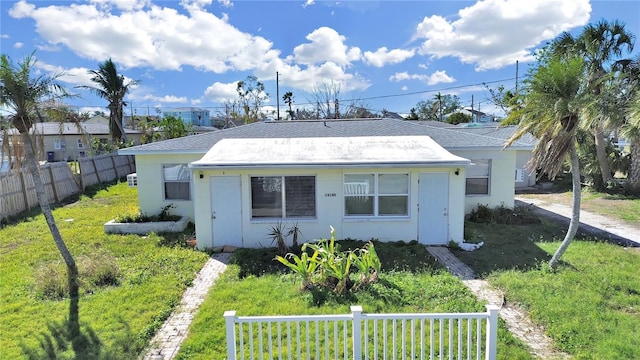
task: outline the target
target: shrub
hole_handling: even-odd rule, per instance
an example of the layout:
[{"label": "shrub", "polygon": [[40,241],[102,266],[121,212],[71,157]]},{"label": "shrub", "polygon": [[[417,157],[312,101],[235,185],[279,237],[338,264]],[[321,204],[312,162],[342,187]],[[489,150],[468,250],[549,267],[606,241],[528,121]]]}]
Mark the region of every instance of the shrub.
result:
[{"label": "shrub", "polygon": [[478,204],[477,208],[472,211],[469,217],[470,221],[478,223],[491,223],[513,225],[523,225],[540,223],[541,221],[532,211],[529,207],[523,206],[517,206],[512,209],[504,206],[504,205],[499,206],[492,209],[486,205]]},{"label": "shrub", "polygon": [[[316,243],[307,243],[302,246],[300,256],[290,253],[284,257],[277,255],[276,260],[288,267],[302,278],[302,288],[308,290],[318,287],[327,288],[339,295],[343,294],[352,289],[357,290],[377,280],[381,267],[381,263],[372,242],[365,244],[363,248],[341,252],[340,247],[335,240],[335,230],[331,227],[331,239],[321,239]],[[351,278],[353,271],[358,279],[354,282]]]},{"label": "shrub", "polygon": [[[121,274],[115,257],[107,252],[98,252],[88,256],[84,255],[77,258],[80,288],[83,293],[92,293],[98,288],[119,285]],[[47,262],[43,264],[36,269],[35,283],[35,292],[37,297],[43,299],[59,300],[68,296],[69,292],[67,280],[67,271],[65,263],[60,260]]]},{"label": "shrub", "polygon": [[150,215],[140,212],[136,214],[124,214],[116,217],[115,221],[119,223],[137,223],[148,222],[171,221],[177,221],[182,217],[178,215],[171,215],[170,210],[176,207],[171,203],[162,208],[159,214],[155,215]]}]

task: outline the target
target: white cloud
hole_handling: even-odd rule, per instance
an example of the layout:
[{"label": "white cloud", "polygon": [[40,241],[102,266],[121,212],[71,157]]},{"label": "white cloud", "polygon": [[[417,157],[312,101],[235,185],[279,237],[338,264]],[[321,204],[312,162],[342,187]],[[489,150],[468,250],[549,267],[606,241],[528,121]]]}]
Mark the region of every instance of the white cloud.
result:
[{"label": "white cloud", "polygon": [[421,40],[420,54],[439,58],[450,56],[459,58],[463,63],[475,64],[476,70],[496,69],[507,65],[514,64],[516,60],[525,61],[533,61],[531,50],[542,42],[553,38],[562,32],[584,24],[588,22],[591,10],[589,0],[540,0],[532,1],[510,0],[483,0],[459,11],[457,20],[451,21],[437,15],[427,17],[417,26],[415,38]]},{"label": "white cloud", "polygon": [[340,66],[347,66],[353,61],[359,60],[361,56],[361,52],[359,48],[355,47],[349,47],[344,43],[346,38],[333,29],[328,27],[320,27],[307,35],[306,39],[311,42],[295,46],[293,53],[295,62],[307,65],[313,65],[325,62],[332,62]]},{"label": "white cloud", "polygon": [[24,45],[24,43],[20,42],[16,42],[13,46],[14,48],[19,49],[23,47]]},{"label": "white cloud", "polygon": [[130,96],[131,100],[144,101],[153,101],[160,104],[171,103],[185,103],[188,101],[187,97],[182,96],[182,97],[171,95],[157,96],[148,94],[141,96]]},{"label": "white cloud", "polygon": [[[265,39],[242,32],[230,24],[226,15],[220,17],[208,12],[202,7],[212,0],[194,0],[181,2],[188,13],[181,13],[174,9],[155,5],[145,0],[99,0],[89,3],[39,7],[22,0],[13,5],[9,11],[10,15],[16,18],[32,18],[41,37],[51,45],[63,45],[85,58],[101,61],[109,57],[125,67],[148,66],[155,69],[168,70],[179,70],[184,66],[192,66],[199,69],[220,73],[232,70],[249,70],[255,68],[271,57],[279,55],[279,51],[272,49],[273,44]],[[112,11],[113,6],[118,7],[120,11]]]},{"label": "white cloud", "polygon": [[315,2],[315,0],[306,0],[304,4],[303,3],[303,8],[305,8],[314,4]]},{"label": "white cloud", "polygon": [[217,102],[223,102],[236,100],[238,98],[237,87],[237,82],[229,83],[225,83],[215,82],[205,90],[202,100],[207,100]]},{"label": "white cloud", "polygon": [[447,75],[445,71],[437,71],[428,76],[427,80],[427,84],[429,85],[433,85],[441,83],[450,83],[455,82],[455,78],[452,77]]},{"label": "white cloud", "polygon": [[447,75],[445,71],[436,71],[430,75],[422,74],[409,74],[408,72],[404,72],[396,73],[388,78],[390,81],[397,82],[409,80],[417,80],[425,82],[429,85],[433,85],[441,83],[450,83],[455,82],[455,78]]},{"label": "white cloud", "polygon": [[7,34],[2,34],[1,36],[0,34],[0,38],[4,39],[8,39],[11,37]]},{"label": "white cloud", "polygon": [[414,56],[416,50],[412,50],[394,49],[389,51],[386,47],[381,47],[375,52],[365,51],[364,56],[365,62],[370,65],[377,67],[381,67],[387,64],[395,64],[400,63]]},{"label": "white cloud", "polygon": [[224,7],[229,7],[227,8],[233,7],[233,2],[230,0],[217,0],[219,4],[223,6]]}]

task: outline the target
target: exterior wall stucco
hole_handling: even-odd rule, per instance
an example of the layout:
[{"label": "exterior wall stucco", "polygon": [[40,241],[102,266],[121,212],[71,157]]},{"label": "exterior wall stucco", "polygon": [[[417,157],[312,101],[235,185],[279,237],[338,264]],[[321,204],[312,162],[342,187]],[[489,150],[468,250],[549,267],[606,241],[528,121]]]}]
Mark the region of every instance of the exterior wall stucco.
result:
[{"label": "exterior wall stucco", "polygon": [[194,175],[197,177],[197,174],[192,174],[191,179],[191,200],[164,200],[164,187],[162,169],[162,164],[185,164],[200,159],[203,154],[163,154],[161,155],[136,155],[136,168],[138,183],[138,199],[140,211],[149,214],[156,214],[160,212],[162,208],[170,204],[175,206],[171,213],[189,218],[190,220],[194,220],[194,204],[193,200],[195,196],[194,187]]},{"label": "exterior wall stucco", "polygon": [[465,195],[465,213],[471,213],[479,204],[486,205],[492,208],[504,205],[512,209],[514,205],[515,184],[514,179],[515,176],[514,171],[516,164],[516,151],[501,151],[497,150],[489,151],[479,151],[451,151],[453,154],[473,160],[491,160],[490,176],[489,195]]},{"label": "exterior wall stucco", "polygon": [[516,153],[516,168],[523,169],[525,173],[525,177],[524,182],[515,182],[515,188],[520,188],[534,186],[536,183],[536,175],[535,171],[530,171],[527,167],[528,163],[532,156],[532,151],[528,150],[517,150]]},{"label": "exterior wall stucco", "polygon": [[[374,238],[383,241],[392,241],[396,240],[409,241],[418,239],[418,194],[419,188],[418,179],[419,173],[440,172],[449,173],[449,221],[448,225],[449,239],[458,242],[463,242],[464,210],[464,173],[455,176],[453,168],[361,168],[299,169],[272,169],[232,170],[202,170],[203,179],[193,175],[194,208],[198,248],[224,246],[224,242],[213,239],[213,224],[211,218],[211,176],[224,176],[239,175],[241,180],[242,222],[243,247],[252,247],[273,246],[267,234],[271,226],[276,224],[278,220],[251,220],[250,176],[281,175],[285,176],[298,175],[316,175],[316,219],[297,220],[302,233],[299,242],[307,242],[315,239],[326,238],[330,235],[330,225],[336,229],[336,238],[351,238],[363,240]],[[343,189],[343,177],[345,173],[410,173],[409,206],[409,216],[390,218],[344,218]],[[282,220],[288,225],[292,225],[296,220]]]}]

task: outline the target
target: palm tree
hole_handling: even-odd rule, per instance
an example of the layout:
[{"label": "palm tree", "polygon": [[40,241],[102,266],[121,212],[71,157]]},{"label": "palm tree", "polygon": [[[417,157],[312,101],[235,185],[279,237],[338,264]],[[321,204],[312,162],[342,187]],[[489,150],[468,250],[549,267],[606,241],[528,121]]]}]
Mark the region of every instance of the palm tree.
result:
[{"label": "palm tree", "polygon": [[139,82],[132,80],[126,81],[124,76],[118,73],[114,62],[110,58],[103,63],[99,64],[99,70],[90,70],[88,74],[93,75],[91,79],[96,85],[96,87],[86,86],[79,86],[82,88],[88,89],[100,97],[107,100],[109,103],[108,107],[110,112],[109,121],[111,137],[114,142],[127,141],[126,134],[122,127],[123,112],[123,108],[126,104],[124,98],[131,88]]},{"label": "palm tree", "polygon": [[620,133],[631,141],[631,164],[627,178],[627,184],[630,192],[636,194],[640,193],[640,90],[636,90],[627,108],[627,122]]},{"label": "palm tree", "polygon": [[[8,117],[13,125],[19,132],[23,141],[25,161],[29,171],[33,178],[38,202],[56,246],[67,267],[70,302],[69,333],[72,339],[77,339],[79,334],[78,309],[78,302],[79,290],[77,266],[61,235],[53,216],[38,167],[34,145],[30,134],[35,118],[40,118],[40,113],[38,107],[39,102],[46,98],[66,96],[66,92],[56,80],[61,74],[50,76],[42,75],[34,77],[32,73],[36,61],[33,55],[28,56],[21,62],[14,64],[9,57],[3,54],[0,58],[0,105],[7,107],[10,113]],[[74,350],[80,345],[75,341],[73,341]]]},{"label": "palm tree", "polygon": [[[575,37],[565,31],[552,45],[552,52],[566,56],[580,56],[584,58],[587,73],[586,81],[591,90],[591,94],[596,98],[601,96],[603,79],[611,72],[612,65],[625,51],[629,53],[633,50],[634,42],[634,35],[626,30],[624,24],[618,21],[608,22],[602,19],[599,23],[586,25],[579,36]],[[608,156],[605,149],[606,145],[605,136],[606,130],[620,125],[606,108],[602,109],[597,113],[587,115],[585,120],[594,137],[596,148],[596,153],[604,186],[613,179],[608,160]]]},{"label": "palm tree", "polygon": [[573,198],[571,222],[564,239],[549,263],[552,268],[556,267],[560,258],[565,251],[576,234],[579,224],[581,193],[580,170],[579,160],[576,148],[576,132],[580,125],[584,99],[582,81],[584,70],[584,60],[578,56],[572,58],[553,56],[549,60],[542,63],[533,72],[525,90],[526,95],[523,107],[514,113],[520,120],[518,129],[508,141],[506,147],[526,133],[531,133],[540,140],[533,151],[533,156],[529,165],[533,169],[539,169],[553,178],[562,170],[565,160],[569,155],[571,164]]}]

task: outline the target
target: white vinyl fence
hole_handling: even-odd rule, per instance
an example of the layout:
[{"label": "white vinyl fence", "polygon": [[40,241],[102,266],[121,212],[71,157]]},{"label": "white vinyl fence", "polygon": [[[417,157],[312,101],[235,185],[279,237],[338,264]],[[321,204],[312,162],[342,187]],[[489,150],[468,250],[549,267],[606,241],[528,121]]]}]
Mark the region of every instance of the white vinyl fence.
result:
[{"label": "white vinyl fence", "polygon": [[366,359],[479,359],[492,360],[496,358],[498,317],[499,307],[487,304],[487,311],[482,313],[446,313],[364,314],[360,306],[351,306],[351,314],[294,316],[237,316],[235,311],[225,311],[227,349],[227,360],[248,359],[315,359],[353,359],[357,360]]}]

